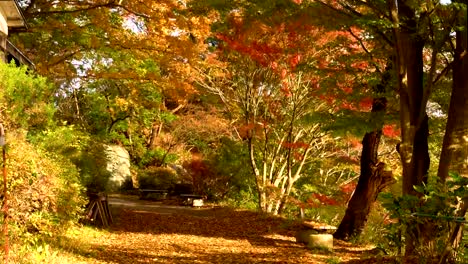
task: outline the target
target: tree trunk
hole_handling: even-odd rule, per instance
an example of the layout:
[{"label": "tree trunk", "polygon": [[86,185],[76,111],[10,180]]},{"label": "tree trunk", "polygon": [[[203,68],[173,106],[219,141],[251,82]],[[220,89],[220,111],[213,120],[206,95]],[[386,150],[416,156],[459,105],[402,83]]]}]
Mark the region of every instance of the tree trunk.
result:
[{"label": "tree trunk", "polygon": [[150,149],[150,150],[155,148],[156,140],[159,136],[161,132],[163,124],[162,120],[161,122],[158,123],[154,122],[152,126],[151,131],[150,139],[148,143],[148,147],[146,148]]},{"label": "tree trunk", "polygon": [[[468,71],[468,10],[466,14],[460,14],[460,26],[465,30],[456,32],[456,47],[453,65],[453,75],[452,92],[447,122],[438,171],[439,181],[444,184],[449,176],[449,172],[454,172],[464,177],[468,177],[468,80],[465,75]],[[455,223],[452,228],[448,243],[449,246],[441,256],[440,263],[446,263],[448,259],[455,259],[456,250],[459,246],[463,231],[463,227],[462,223]],[[461,200],[460,208],[457,213],[457,216],[464,217],[468,209],[468,199],[465,198]]]},{"label": "tree trunk", "polygon": [[[394,29],[395,48],[400,102],[401,142],[397,147],[401,158],[403,171],[402,175],[403,179],[403,183],[402,190],[404,195],[420,195],[414,190],[414,186],[420,186],[427,182],[427,175],[430,162],[428,151],[428,117],[426,113],[427,93],[424,85],[423,50],[427,36],[424,35],[424,30],[420,27],[424,24],[409,1],[397,0],[388,2],[390,6]],[[405,260],[415,255],[415,251],[421,241],[420,238],[419,226],[408,226],[405,238],[406,242],[405,255]]]},{"label": "tree trunk", "polygon": [[253,174],[255,178],[256,187],[258,195],[258,209],[265,212],[267,209],[267,198],[265,181],[262,179],[263,175],[260,175],[260,172],[256,164],[255,157],[255,152],[254,145],[252,137],[249,137],[247,142],[249,154],[249,159]]},{"label": "tree trunk", "polygon": [[468,79],[466,75],[468,72],[468,22],[467,15],[459,15],[464,19],[464,23],[459,23],[464,27],[464,31],[458,31],[456,34],[456,47],[453,65],[453,77],[452,92],[447,122],[438,171],[438,177],[443,184],[449,176],[449,171],[457,173],[463,176],[468,177],[468,88]]},{"label": "tree trunk", "polygon": [[[379,193],[387,186],[394,182],[391,172],[385,172],[384,169],[385,164],[378,161],[378,151],[382,130],[380,129],[366,133],[362,141],[362,151],[360,163],[361,171],[358,183],[354,192],[351,198],[344,216],[337,230],[334,234],[335,238],[344,240],[348,240],[353,237],[360,235],[365,225],[373,203],[375,202]],[[372,112],[384,112],[386,107],[386,98],[374,99]]]},{"label": "tree trunk", "polygon": [[408,30],[400,30],[398,35],[400,40],[399,55],[399,74],[398,78],[400,93],[400,118],[402,134],[401,143],[398,150],[401,157],[403,170],[403,194],[418,195],[414,190],[414,185],[422,185],[427,178],[427,173],[429,166],[429,162],[428,145],[427,141],[429,133],[428,128],[428,117],[425,111],[426,107],[423,96],[424,92],[423,77],[423,48],[424,42],[417,37],[415,32]]},{"label": "tree trunk", "polygon": [[294,181],[291,179],[289,179],[288,182],[287,186],[285,190],[285,193],[282,197],[278,208],[278,214],[281,215],[286,207],[288,200],[290,194],[293,186],[294,185]]}]

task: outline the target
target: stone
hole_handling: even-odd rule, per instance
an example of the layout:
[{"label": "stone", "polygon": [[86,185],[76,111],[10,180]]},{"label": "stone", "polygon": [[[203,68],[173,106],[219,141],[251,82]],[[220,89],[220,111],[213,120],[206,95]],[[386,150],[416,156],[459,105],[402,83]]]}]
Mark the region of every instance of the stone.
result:
[{"label": "stone", "polygon": [[203,199],[194,199],[192,202],[192,206],[195,207],[202,207],[203,205]]},{"label": "stone", "polygon": [[333,235],[331,234],[313,234],[309,236],[309,240],[307,246],[308,248],[312,248],[312,249],[316,248],[329,250],[332,251],[333,249]]},{"label": "stone", "polygon": [[308,248],[317,248],[322,249],[333,250],[333,235],[331,234],[319,233],[318,231],[310,229],[305,229],[307,230],[301,230],[296,233],[296,240],[297,242],[306,244]]},{"label": "stone", "polygon": [[296,233],[296,241],[299,243],[309,244],[308,243],[310,239],[308,238],[312,235],[317,234],[319,233],[317,231],[308,229],[309,230],[301,230]]},{"label": "stone", "polygon": [[132,181],[132,178],[130,168],[130,157],[128,151],[124,147],[117,145],[105,145],[105,152],[107,159],[107,170],[110,174],[107,187],[109,192],[117,191],[122,188],[125,182]]}]

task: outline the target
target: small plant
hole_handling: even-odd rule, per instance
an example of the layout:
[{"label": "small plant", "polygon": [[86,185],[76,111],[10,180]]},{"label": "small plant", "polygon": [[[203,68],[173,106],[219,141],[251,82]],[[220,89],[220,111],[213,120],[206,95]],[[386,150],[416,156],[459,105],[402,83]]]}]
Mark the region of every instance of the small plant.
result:
[{"label": "small plant", "polygon": [[336,257],[332,257],[327,259],[324,261],[328,264],[337,264],[341,263],[341,262],[340,258]]},{"label": "small plant", "polygon": [[[454,242],[451,238],[457,227],[464,223],[464,216],[459,216],[460,212],[460,207],[462,198],[467,197],[468,193],[466,187],[468,183],[468,179],[453,174],[451,180],[444,186],[437,184],[415,187],[415,190],[420,193],[420,197],[408,195],[399,197],[395,197],[391,194],[382,194],[385,201],[383,205],[390,213],[390,220],[386,227],[386,231],[384,236],[387,242],[387,247],[392,250],[395,255],[402,255],[404,248],[407,239],[411,239],[418,238],[416,251],[426,258],[423,261],[427,263],[437,262],[448,263],[454,262],[456,258],[462,257],[464,248],[460,247],[452,248]],[[463,238],[459,243],[463,245]],[[444,261],[445,257],[450,260]]]}]

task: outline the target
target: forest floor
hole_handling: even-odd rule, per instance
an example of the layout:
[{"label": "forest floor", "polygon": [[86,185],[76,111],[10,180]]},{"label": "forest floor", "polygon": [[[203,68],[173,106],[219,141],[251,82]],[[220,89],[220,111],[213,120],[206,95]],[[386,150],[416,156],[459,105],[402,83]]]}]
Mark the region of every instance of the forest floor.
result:
[{"label": "forest floor", "polygon": [[236,210],[224,207],[210,206],[195,208],[163,204],[159,202],[142,201],[130,196],[110,197],[110,203],[115,222],[107,229],[87,236],[86,241],[82,241],[79,234],[72,237],[64,235],[65,245],[74,245],[62,247],[61,259],[71,263],[116,263],[120,264],[141,263],[299,263],[354,263],[392,263],[391,260],[375,257],[371,246],[358,246],[335,240],[333,251],[315,250],[308,249],[305,245],[297,243],[294,236],[299,224],[282,218],[269,216],[255,212],[244,210]]}]

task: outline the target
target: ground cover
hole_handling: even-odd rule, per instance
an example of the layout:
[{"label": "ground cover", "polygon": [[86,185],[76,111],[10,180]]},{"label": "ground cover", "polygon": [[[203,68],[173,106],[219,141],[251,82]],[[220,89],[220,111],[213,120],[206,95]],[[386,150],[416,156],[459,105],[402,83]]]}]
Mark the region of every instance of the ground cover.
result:
[{"label": "ground cover", "polygon": [[336,241],[332,252],[320,250],[312,250],[296,242],[294,236],[299,226],[296,222],[251,211],[212,206],[198,209],[165,204],[158,202],[139,201],[135,198],[111,198],[111,207],[114,217],[114,223],[107,231],[86,227],[77,228],[66,234],[62,234],[50,247],[50,253],[48,257],[37,262],[52,263],[116,263],[120,264],[139,263],[299,263],[392,263],[381,258],[372,257],[377,252],[368,246],[356,246],[349,243]]}]

